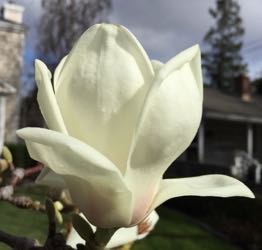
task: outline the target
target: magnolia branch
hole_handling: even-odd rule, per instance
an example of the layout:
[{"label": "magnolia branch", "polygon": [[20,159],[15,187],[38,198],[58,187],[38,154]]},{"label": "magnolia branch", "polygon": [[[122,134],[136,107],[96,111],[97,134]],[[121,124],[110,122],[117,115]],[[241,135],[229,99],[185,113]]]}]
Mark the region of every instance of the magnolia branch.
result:
[{"label": "magnolia branch", "polygon": [[25,237],[21,237],[17,236],[4,232],[0,230],[0,242],[2,242],[9,246],[14,250],[75,250],[75,249],[67,245],[66,244],[65,235],[64,237],[61,233],[57,233],[57,230],[55,220],[55,210],[54,205],[51,200],[47,200],[45,207],[46,207],[46,211],[48,216],[49,225],[48,229],[47,238],[45,244],[42,246],[40,246],[38,241],[37,240]]},{"label": "magnolia branch", "polygon": [[21,168],[17,168],[12,164],[10,165],[11,173],[11,177],[6,186],[0,188],[0,200],[7,201],[14,205],[18,207],[27,208],[31,208],[37,210],[44,210],[44,205],[43,205],[38,201],[34,201],[28,196],[19,196],[15,197],[14,194],[14,190],[16,186],[24,180],[24,178],[40,172],[43,168],[42,164],[38,163],[38,164],[32,167],[25,169]]}]

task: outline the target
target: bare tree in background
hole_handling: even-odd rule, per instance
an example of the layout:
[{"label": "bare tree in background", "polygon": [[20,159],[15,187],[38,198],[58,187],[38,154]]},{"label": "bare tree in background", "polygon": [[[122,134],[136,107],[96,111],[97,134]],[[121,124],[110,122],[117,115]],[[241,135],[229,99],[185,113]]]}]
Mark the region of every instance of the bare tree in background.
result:
[{"label": "bare tree in background", "polygon": [[111,0],[42,0],[43,14],[40,24],[39,30],[40,28],[39,48],[41,52],[46,55],[52,55],[59,60],[70,51],[74,43],[85,30],[93,24],[97,22],[105,21],[107,14],[111,7]]}]

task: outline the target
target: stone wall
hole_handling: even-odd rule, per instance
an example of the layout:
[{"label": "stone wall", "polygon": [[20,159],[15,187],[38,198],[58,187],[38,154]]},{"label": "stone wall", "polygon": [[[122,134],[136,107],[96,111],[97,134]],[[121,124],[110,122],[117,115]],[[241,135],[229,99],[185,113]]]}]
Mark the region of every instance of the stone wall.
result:
[{"label": "stone wall", "polygon": [[15,132],[18,128],[20,111],[20,89],[21,73],[23,62],[23,47],[24,43],[25,29],[23,25],[11,23],[6,21],[0,20],[0,80],[7,82],[11,85],[16,88],[17,92],[13,96],[8,97],[6,105],[6,127],[5,142],[16,142],[16,136]]},{"label": "stone wall", "polygon": [[0,152],[2,152],[2,147],[4,142],[4,138],[5,124],[5,101],[6,103],[5,97],[1,96],[1,93],[0,95]]}]

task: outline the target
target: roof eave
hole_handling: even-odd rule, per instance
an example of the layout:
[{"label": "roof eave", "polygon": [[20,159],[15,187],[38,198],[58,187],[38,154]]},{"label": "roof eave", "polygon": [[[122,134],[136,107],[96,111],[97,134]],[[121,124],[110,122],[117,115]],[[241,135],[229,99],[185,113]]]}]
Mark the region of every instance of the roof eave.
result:
[{"label": "roof eave", "polygon": [[214,111],[209,110],[205,110],[203,114],[203,117],[206,118],[213,119],[230,121],[239,122],[254,123],[258,124],[262,124],[262,119],[261,117],[251,116],[247,116],[239,114],[233,113],[222,113]]}]

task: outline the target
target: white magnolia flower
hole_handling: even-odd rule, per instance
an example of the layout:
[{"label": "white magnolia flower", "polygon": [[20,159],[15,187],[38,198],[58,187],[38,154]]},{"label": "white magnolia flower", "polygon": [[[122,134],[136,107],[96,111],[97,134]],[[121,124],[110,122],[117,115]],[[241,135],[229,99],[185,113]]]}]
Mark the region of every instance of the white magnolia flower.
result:
[{"label": "white magnolia flower", "polygon": [[65,183],[74,202],[93,225],[104,228],[127,227],[138,224],[159,205],[170,198],[189,195],[204,196],[218,196],[222,197],[235,196],[254,197],[252,193],[244,184],[233,178],[221,175],[210,175],[198,177],[177,179],[162,179],[163,174],[171,163],[189,146],[197,131],[200,123],[202,110],[203,88],[199,46],[194,46],[182,52],[165,64],[150,60],[137,39],[125,28],[118,25],[101,24],[93,26],[83,34],[67,57],[62,60],[54,73],[52,86],[50,72],[42,61],[36,60],[36,79],[38,87],[38,102],[49,129],[39,128],[25,128],[18,131],[18,135],[25,140],[31,157],[49,167],[39,178],[54,180],[54,174],[60,175]]},{"label": "white magnolia flower", "polygon": [[[135,226],[127,228],[124,228],[118,229],[107,244],[105,249],[109,249],[117,247],[145,238],[154,228],[159,219],[159,218],[158,214],[154,211],[146,218],[146,220],[139,224]],[[81,244],[80,243],[84,244],[85,242],[79,235],[76,230],[72,228],[68,236],[67,240],[67,244],[75,248],[77,244]],[[96,231],[96,227],[92,225],[89,223],[94,232]],[[84,219],[85,218],[82,213],[81,215]]]}]

